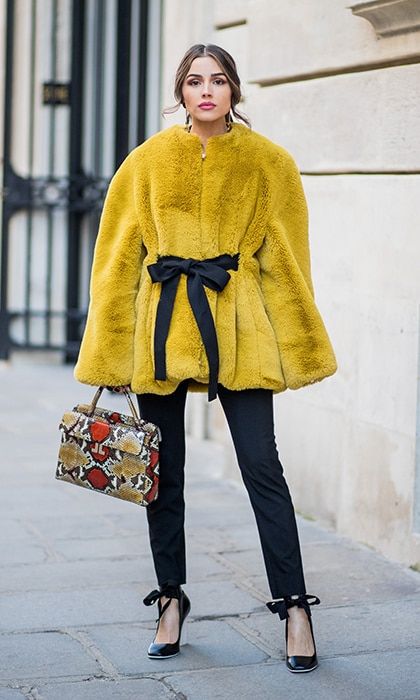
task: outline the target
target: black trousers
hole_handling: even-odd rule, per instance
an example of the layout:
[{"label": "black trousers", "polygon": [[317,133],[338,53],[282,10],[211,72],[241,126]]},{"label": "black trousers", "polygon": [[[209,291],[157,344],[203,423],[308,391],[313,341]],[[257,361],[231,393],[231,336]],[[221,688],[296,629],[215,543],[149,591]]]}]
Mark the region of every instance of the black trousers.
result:
[{"label": "black trousers", "polygon": [[[277,450],[274,433],[273,391],[265,389],[230,390],[218,384],[218,396],[227,419],[243,481],[247,490],[255,516],[269,584],[273,598],[306,593],[302,562],[294,509]],[[185,409],[188,379],[179,384],[175,392],[164,396],[148,393],[138,395],[140,414],[144,418],[160,426],[162,437],[160,448],[160,487],[158,499],[146,508],[151,547],[157,579],[160,586],[167,584],[180,585],[186,582],[184,519]]]}]

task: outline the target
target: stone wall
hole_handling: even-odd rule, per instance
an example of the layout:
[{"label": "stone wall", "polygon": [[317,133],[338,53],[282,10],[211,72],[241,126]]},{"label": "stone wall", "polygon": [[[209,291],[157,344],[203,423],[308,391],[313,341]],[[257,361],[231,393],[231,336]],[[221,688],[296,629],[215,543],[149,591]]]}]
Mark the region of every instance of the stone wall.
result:
[{"label": "stone wall", "polygon": [[[244,100],[241,107],[251,117],[253,128],[289,149],[300,167],[309,205],[312,266],[316,300],[335,348],[339,365],[339,373],[321,383],[275,396],[277,444],[297,509],[334,526],[337,531],[373,546],[392,558],[412,565],[420,561],[420,495],[415,498],[418,397],[419,310],[420,291],[418,222],[420,217],[420,92],[420,39],[416,3],[406,0],[348,4],[346,0],[301,0],[298,4],[282,0],[217,1],[213,3],[171,0],[163,4],[163,104],[171,103],[171,88],[177,63],[187,47],[194,43],[218,42],[235,56],[243,83]],[[227,445],[226,473],[240,478],[220,406],[214,401],[209,409],[209,434]],[[166,126],[185,117],[181,113],[161,124]]]}]

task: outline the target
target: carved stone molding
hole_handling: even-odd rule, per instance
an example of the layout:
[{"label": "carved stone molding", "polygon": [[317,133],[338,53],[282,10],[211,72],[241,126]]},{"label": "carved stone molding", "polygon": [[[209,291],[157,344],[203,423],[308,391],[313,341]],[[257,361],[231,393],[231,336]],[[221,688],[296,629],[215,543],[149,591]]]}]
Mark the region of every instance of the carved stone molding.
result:
[{"label": "carved stone molding", "polygon": [[361,2],[349,7],[354,15],[359,16],[369,21],[373,27],[378,38],[390,36],[398,34],[403,34],[420,30],[420,0],[373,0],[368,2]]}]

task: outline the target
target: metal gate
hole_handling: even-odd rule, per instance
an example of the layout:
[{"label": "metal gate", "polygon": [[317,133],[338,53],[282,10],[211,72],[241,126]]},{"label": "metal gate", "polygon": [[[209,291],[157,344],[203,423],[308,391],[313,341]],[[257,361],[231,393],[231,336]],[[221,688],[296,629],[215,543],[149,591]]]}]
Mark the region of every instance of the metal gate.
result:
[{"label": "metal gate", "polygon": [[87,308],[90,266],[102,203],[110,177],[128,152],[145,138],[148,0],[7,0],[6,78],[5,87],[3,195],[0,282],[0,358],[7,358],[13,349],[62,350],[64,361],[73,361],[77,356]]}]

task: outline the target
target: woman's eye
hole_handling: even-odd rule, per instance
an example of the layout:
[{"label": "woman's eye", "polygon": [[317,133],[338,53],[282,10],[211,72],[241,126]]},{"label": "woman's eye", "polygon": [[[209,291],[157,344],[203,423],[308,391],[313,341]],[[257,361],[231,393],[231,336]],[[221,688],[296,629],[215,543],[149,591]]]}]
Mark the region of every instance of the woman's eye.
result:
[{"label": "woman's eye", "polygon": [[[200,85],[200,81],[198,79],[189,80],[187,84],[194,87]],[[226,81],[224,79],[220,78],[216,79],[215,78],[214,83],[217,85],[224,85]]]}]

